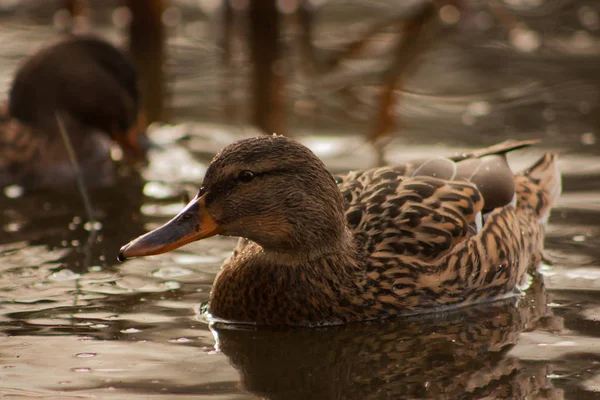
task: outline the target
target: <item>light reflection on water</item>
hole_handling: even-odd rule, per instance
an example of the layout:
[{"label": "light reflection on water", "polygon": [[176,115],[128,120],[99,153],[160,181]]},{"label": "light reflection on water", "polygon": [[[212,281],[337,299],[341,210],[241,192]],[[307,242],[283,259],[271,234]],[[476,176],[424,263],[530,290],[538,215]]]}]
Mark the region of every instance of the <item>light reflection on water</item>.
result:
[{"label": "light reflection on water", "polygon": [[[478,10],[464,26],[432,50],[404,86],[397,110],[404,127],[387,148],[386,159],[392,163],[416,156],[450,154],[468,145],[483,145],[507,138],[545,138],[544,147],[521,151],[510,158],[516,169],[525,165],[545,149],[560,150],[565,192],[551,217],[542,272],[546,286],[539,280],[516,305],[511,302],[482,306],[443,316],[308,330],[253,330],[207,325],[197,314],[198,305],[207,301],[213,279],[236,240],[214,237],[165,255],[116,264],[116,251],[125,242],[171,217],[184,204],[184,193],[194,193],[213,153],[236,138],[257,133],[246,125],[243,109],[230,124],[223,124],[218,61],[211,20],[196,19],[191,2],[181,2],[183,28],[175,28],[170,40],[174,121],[187,124],[155,126],[151,133],[164,149],[151,154],[151,165],[138,176],[124,176],[117,187],[90,193],[103,228],[95,236],[85,227],[84,210],[76,191],[23,193],[13,186],[0,199],[3,216],[0,240],[0,394],[27,398],[96,396],[102,398],[195,397],[202,394],[214,398],[401,398],[572,398],[591,395],[599,389],[600,331],[600,238],[600,154],[596,140],[599,85],[597,35],[599,9],[595,2],[576,1],[552,10],[548,1],[520,10],[532,26],[529,31],[517,30],[507,39],[496,24]],[[354,65],[348,69],[358,71],[352,96],[361,103],[345,113],[346,99],[336,93],[349,76],[327,76],[314,82],[297,79],[291,87],[290,132],[297,134],[335,171],[370,167],[378,156],[361,136],[371,128],[378,81]],[[1,17],[0,90],[5,92],[17,61],[53,35],[52,19],[26,11]],[[324,2],[319,12],[318,45],[329,52],[346,39],[342,34],[349,23],[366,24],[390,12],[385,2],[355,2],[346,10],[333,1]],[[100,24],[99,30],[115,37],[114,28]],[[320,112],[303,116],[315,100]],[[474,38],[472,27],[489,26]]]}]

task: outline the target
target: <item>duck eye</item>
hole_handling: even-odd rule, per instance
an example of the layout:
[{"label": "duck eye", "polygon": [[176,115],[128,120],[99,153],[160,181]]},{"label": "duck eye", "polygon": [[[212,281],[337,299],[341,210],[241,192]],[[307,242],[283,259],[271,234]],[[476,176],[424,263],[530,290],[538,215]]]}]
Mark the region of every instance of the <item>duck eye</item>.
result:
[{"label": "duck eye", "polygon": [[244,170],[239,173],[238,178],[240,181],[246,183],[252,181],[254,178],[254,173],[248,170]]}]

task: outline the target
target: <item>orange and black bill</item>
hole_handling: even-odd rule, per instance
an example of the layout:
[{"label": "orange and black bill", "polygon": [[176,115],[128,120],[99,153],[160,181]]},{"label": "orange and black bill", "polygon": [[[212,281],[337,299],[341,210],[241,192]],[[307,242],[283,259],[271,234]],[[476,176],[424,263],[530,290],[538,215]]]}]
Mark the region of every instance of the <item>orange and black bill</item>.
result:
[{"label": "orange and black bill", "polygon": [[191,242],[216,235],[220,233],[220,228],[207,211],[205,205],[205,195],[194,198],[180,213],[171,220],[162,226],[135,239],[121,248],[117,257],[119,261],[123,261],[128,258],[160,254],[168,252]]}]

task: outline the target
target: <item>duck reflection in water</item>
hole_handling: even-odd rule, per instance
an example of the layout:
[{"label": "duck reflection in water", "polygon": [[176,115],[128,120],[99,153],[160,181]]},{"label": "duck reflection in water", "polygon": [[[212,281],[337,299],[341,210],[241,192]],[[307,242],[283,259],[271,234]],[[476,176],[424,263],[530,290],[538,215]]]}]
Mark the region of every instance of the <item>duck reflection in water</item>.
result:
[{"label": "duck reflection in water", "polygon": [[553,387],[548,377],[551,366],[545,363],[524,363],[509,352],[517,343],[521,332],[539,329],[561,330],[563,320],[552,315],[542,279],[538,275],[524,297],[467,308],[450,313],[314,329],[249,327],[215,323],[212,327],[218,349],[224,353],[240,374],[243,388],[256,395],[270,399],[371,399],[394,398],[475,399],[487,398],[500,399],[563,399],[562,390]]}]

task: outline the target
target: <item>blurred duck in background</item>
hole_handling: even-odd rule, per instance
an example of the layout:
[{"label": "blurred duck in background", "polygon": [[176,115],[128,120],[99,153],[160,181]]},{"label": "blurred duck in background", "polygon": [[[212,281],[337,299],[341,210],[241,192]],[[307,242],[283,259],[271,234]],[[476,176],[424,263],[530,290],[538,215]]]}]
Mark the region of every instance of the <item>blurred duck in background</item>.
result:
[{"label": "blurred duck in background", "polygon": [[145,161],[149,142],[145,133],[145,119],[140,109],[140,97],[135,69],[129,59],[119,50],[104,40],[91,36],[70,36],[45,47],[24,61],[16,72],[10,90],[8,100],[0,107],[0,186],[18,184],[28,188],[48,187],[73,183],[76,174],[59,127],[60,119],[69,138],[84,179],[89,186],[98,186],[110,184],[114,178],[115,166],[110,152],[114,145],[118,144],[126,161],[136,163]]}]

